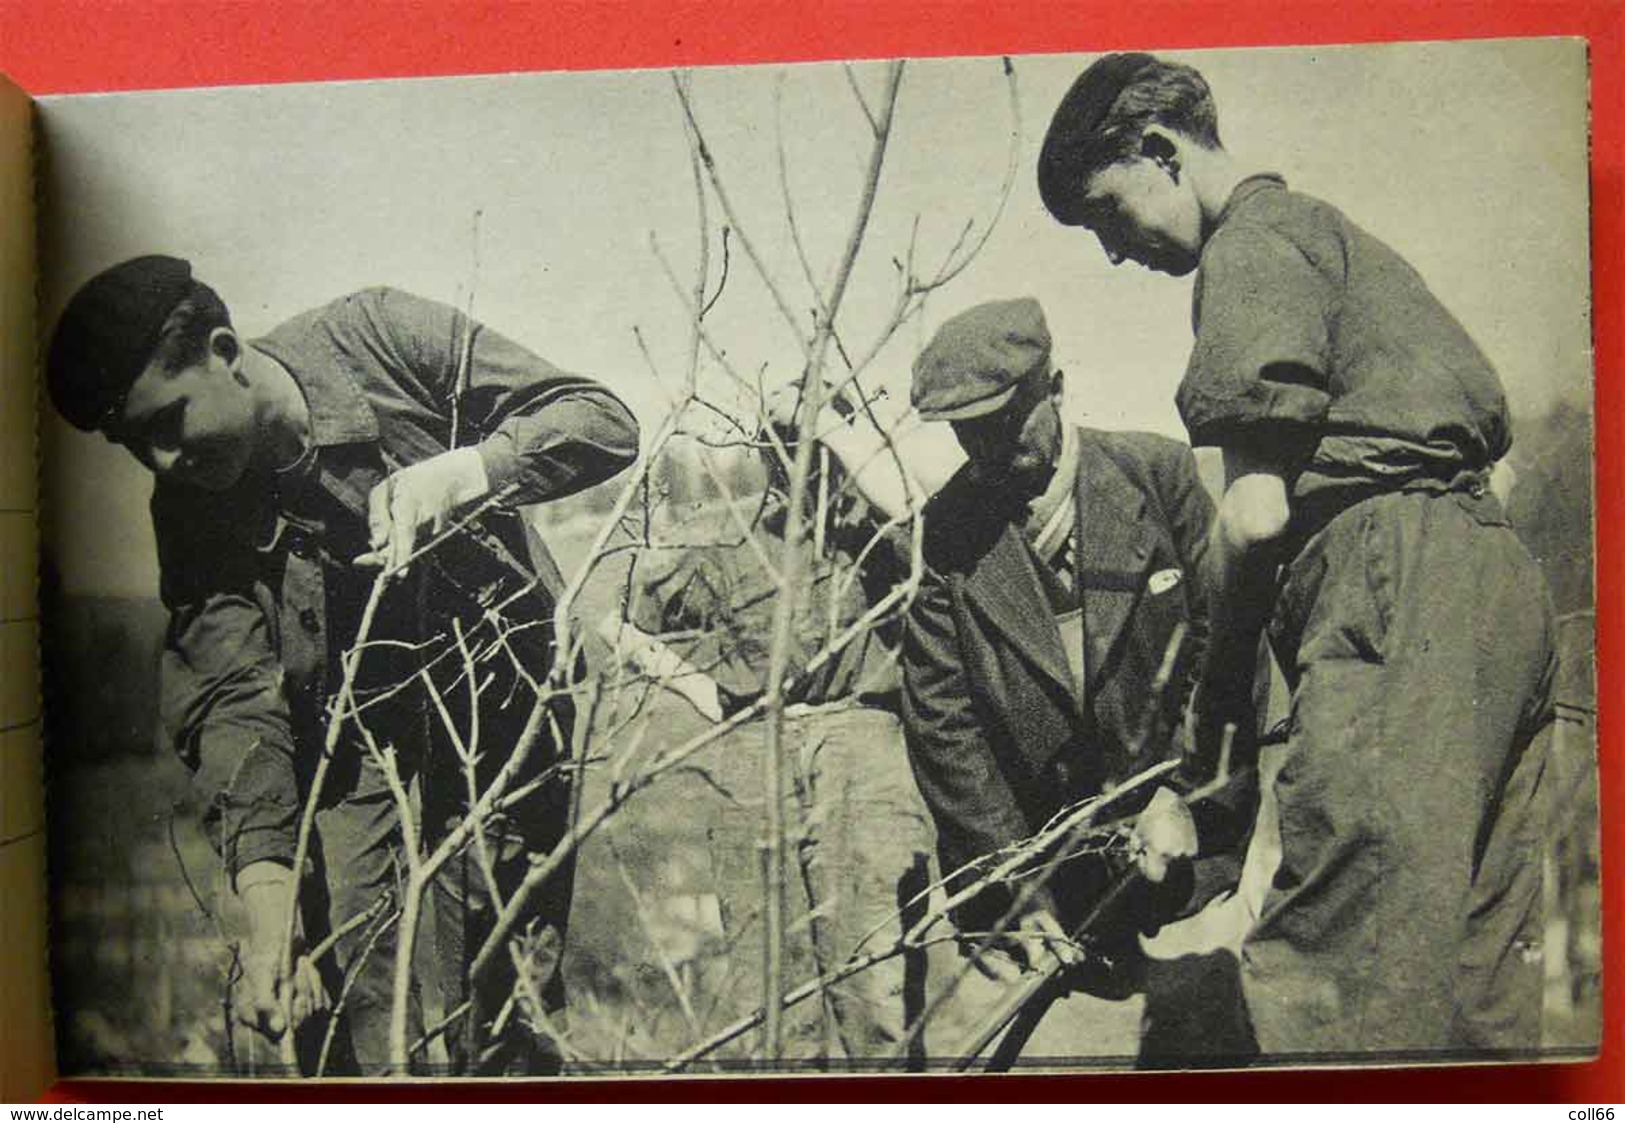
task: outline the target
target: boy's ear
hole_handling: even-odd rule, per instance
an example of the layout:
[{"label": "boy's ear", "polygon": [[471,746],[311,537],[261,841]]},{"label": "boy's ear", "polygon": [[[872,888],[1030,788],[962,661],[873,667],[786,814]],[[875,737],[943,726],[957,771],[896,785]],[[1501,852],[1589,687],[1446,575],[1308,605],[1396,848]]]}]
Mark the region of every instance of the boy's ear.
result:
[{"label": "boy's ear", "polygon": [[241,370],[241,343],[232,328],[221,326],[213,329],[210,334],[208,344],[208,351],[210,358],[228,372],[240,383],[246,385],[246,379]]},{"label": "boy's ear", "polygon": [[1177,182],[1180,166],[1180,145],[1178,137],[1172,132],[1159,125],[1146,126],[1141,143],[1141,155],[1171,175]]}]

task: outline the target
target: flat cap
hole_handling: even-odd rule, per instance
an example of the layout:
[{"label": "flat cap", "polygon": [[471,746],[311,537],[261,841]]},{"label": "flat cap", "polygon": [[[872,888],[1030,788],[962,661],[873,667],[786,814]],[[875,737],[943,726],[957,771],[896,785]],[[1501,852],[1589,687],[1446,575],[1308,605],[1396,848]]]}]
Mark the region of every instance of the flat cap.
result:
[{"label": "flat cap", "polygon": [[103,271],[80,288],[68,302],[56,326],[45,363],[48,391],[57,410],[75,427],[89,432],[103,427],[122,407],[129,390],[149,362],[167,317],[194,288],[190,263],[173,257],[150,255],[131,259]]},{"label": "flat cap", "polygon": [[1069,226],[1082,224],[1079,203],[1087,176],[1098,169],[1102,147],[1101,127],[1119,96],[1143,70],[1157,62],[1154,56],[1144,53],[1118,53],[1105,56],[1092,64],[1078,77],[1056,109],[1042,145],[1037,167],[1039,192],[1045,206],[1056,220]]},{"label": "flat cap", "polygon": [[1031,297],[977,305],[947,320],[914,363],[910,401],[923,420],[945,421],[966,419],[995,412],[1009,401],[1020,382],[1030,374],[1047,370],[1052,341],[1039,302]]}]

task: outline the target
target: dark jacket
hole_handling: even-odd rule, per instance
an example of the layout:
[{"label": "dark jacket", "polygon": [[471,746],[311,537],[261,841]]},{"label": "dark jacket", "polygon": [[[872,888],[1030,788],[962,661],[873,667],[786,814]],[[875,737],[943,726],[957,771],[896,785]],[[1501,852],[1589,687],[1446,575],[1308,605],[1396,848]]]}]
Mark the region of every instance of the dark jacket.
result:
[{"label": "dark jacket", "polygon": [[[382,287],[358,292],[296,317],[251,344],[287,368],[310,406],[314,452],[304,470],[277,481],[252,474],[224,493],[160,482],[151,501],[164,601],[171,614],[160,664],[163,733],[194,773],[231,875],[256,860],[292,861],[299,810],[322,746],[329,704],[341,681],[340,656],[353,640],[374,573],[350,564],[366,548],[368,493],[392,471],[443,452],[454,443],[452,418],[459,415],[457,443],[479,449],[493,491],[511,495],[513,505],[560,498],[609,478],[632,461],[637,451],[637,425],[622,403],[600,383],[564,372],[446,305]],[[400,703],[373,709],[382,743],[421,741],[427,715],[393,685],[427,666],[456,668],[421,645],[431,638],[447,644],[453,617],[472,623],[499,605],[511,620],[550,621],[559,573],[544,545],[515,513],[499,511],[485,519],[485,533],[447,543],[384,596],[370,639],[377,641],[357,677],[357,700],[393,695]],[[516,642],[537,648],[529,673],[546,676],[550,642],[546,629],[531,627]],[[537,579],[523,602],[513,597],[514,560]],[[467,385],[456,392],[466,342]],[[505,707],[522,718],[528,706]]]},{"label": "dark jacket", "polygon": [[[1214,511],[1188,447],[1158,436],[1079,429],[1077,476],[1076,580],[1084,621],[1084,690],[1080,700],[1053,611],[1024,535],[1025,507],[997,502],[963,469],[926,508],[925,578],[908,620],[903,655],[906,727],[911,759],[936,824],[944,873],[1035,834],[1059,810],[1166,757],[1169,739],[1155,732],[1138,756],[1130,750],[1150,718],[1165,732],[1177,718],[1206,635],[1207,605],[1198,578]],[[1178,680],[1155,713],[1146,712],[1153,682],[1175,629],[1188,626]],[[1009,900],[1000,893],[985,893],[954,917],[963,929],[980,930],[995,922]],[[1064,891],[1064,876],[1045,903],[1075,921],[1089,904]]]}]

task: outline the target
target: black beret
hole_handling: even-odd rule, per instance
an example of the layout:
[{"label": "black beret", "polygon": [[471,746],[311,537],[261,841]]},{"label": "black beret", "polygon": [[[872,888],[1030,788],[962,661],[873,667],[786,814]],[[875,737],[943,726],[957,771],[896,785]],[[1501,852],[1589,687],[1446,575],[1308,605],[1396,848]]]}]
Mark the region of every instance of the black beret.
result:
[{"label": "black beret", "polygon": [[1088,175],[1098,169],[1101,126],[1117,99],[1138,74],[1158,60],[1146,53],[1117,53],[1098,59],[1077,78],[1055,111],[1043,143],[1038,162],[1038,184],[1043,203],[1055,219],[1066,225],[1079,225],[1083,221],[1078,209],[1079,197]]},{"label": "black beret", "polygon": [[1005,406],[1024,377],[1047,369],[1052,342],[1039,302],[1031,298],[981,304],[950,318],[941,326],[914,364],[910,399],[923,420],[958,420],[990,414]]},{"label": "black beret", "polygon": [[47,389],[57,410],[75,427],[90,432],[104,427],[122,407],[129,390],[149,362],[169,313],[194,289],[190,263],[158,254],[130,259],[95,276],[72,296],[58,321],[48,351],[46,366]]}]

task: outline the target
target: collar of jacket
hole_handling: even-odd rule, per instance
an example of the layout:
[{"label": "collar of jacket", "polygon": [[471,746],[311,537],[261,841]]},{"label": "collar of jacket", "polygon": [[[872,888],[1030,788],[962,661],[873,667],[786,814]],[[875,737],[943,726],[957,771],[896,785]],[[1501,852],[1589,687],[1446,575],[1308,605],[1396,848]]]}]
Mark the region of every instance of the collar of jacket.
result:
[{"label": "collar of jacket", "polygon": [[377,413],[360,385],[342,364],[288,362],[273,343],[255,340],[250,345],[283,368],[298,385],[309,409],[313,450],[336,450],[312,459],[305,470],[307,479],[324,489],[356,518],[367,519],[369,492],[396,466],[383,446]]},{"label": "collar of jacket", "polygon": [[276,348],[258,339],[249,343],[290,374],[303,393],[310,413],[312,440],[317,448],[345,444],[377,442],[380,433],[376,412],[350,373],[337,364],[318,364],[298,370],[283,361]]}]

